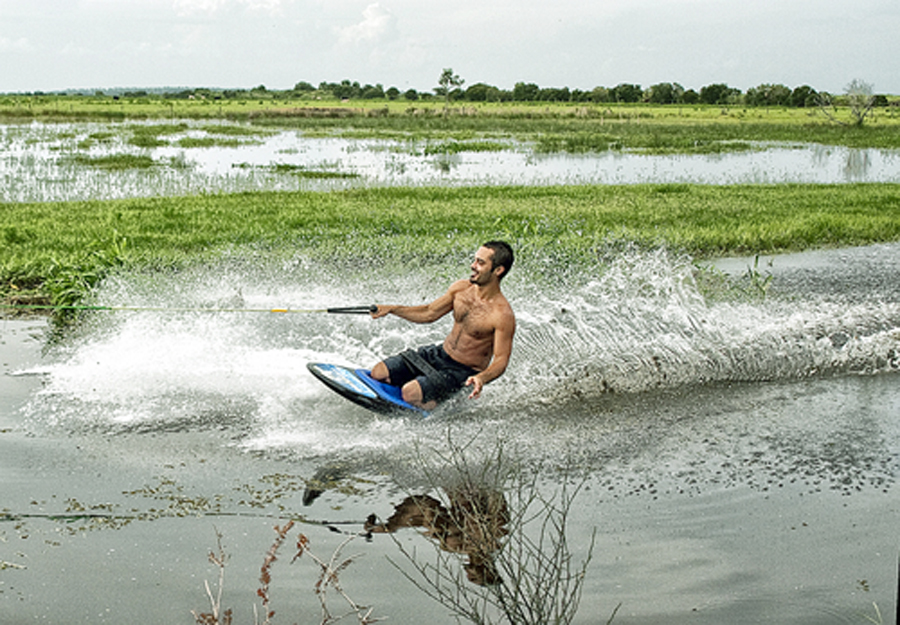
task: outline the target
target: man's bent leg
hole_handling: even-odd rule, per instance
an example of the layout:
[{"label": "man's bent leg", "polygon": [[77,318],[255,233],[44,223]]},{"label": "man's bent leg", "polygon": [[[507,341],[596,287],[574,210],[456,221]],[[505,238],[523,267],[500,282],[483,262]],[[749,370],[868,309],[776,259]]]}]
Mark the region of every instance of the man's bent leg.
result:
[{"label": "man's bent leg", "polygon": [[390,378],[390,374],[388,369],[383,361],[376,364],[372,369],[370,374],[372,378],[379,381],[387,384],[391,384]]},{"label": "man's bent leg", "polygon": [[424,410],[433,410],[437,405],[437,401],[431,401],[423,403],[423,392],[420,384],[418,380],[412,380],[401,387],[401,395],[404,401]]},{"label": "man's bent leg", "polygon": [[[401,387],[401,396],[403,400],[412,405],[427,410],[431,410],[436,407],[437,401],[432,401],[423,403],[423,392],[420,384],[418,380],[411,380]],[[370,375],[374,379],[387,384],[391,384],[390,371],[383,361],[376,364],[371,370]]]}]

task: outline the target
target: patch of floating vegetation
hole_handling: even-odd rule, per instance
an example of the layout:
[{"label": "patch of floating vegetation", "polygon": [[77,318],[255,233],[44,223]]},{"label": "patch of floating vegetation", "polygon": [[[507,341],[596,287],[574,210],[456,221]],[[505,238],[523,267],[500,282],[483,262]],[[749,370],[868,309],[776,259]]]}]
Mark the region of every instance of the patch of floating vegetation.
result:
[{"label": "patch of floating vegetation", "polygon": [[238,137],[248,137],[267,136],[276,134],[280,131],[265,128],[234,125],[221,125],[207,124],[197,129],[208,134]]},{"label": "patch of floating vegetation", "polygon": [[92,156],[81,154],[77,154],[74,158],[75,162],[80,165],[109,170],[144,169],[152,167],[157,164],[152,157],[144,155],[124,154],[113,154],[101,156]]},{"label": "patch of floating vegetation", "polygon": [[274,163],[267,165],[254,165],[246,163],[233,164],[234,168],[249,170],[264,171],[280,174],[288,174],[307,179],[354,179],[362,177],[359,174],[350,172],[330,171],[319,169],[310,169],[305,166],[282,163]]},{"label": "patch of floating vegetation", "polygon": [[239,139],[234,138],[212,137],[208,136],[206,137],[185,137],[178,140],[177,145],[182,148],[211,148],[215,147],[232,148],[236,148],[247,143]]},{"label": "patch of floating vegetation", "polygon": [[82,150],[88,150],[99,144],[107,144],[111,143],[118,136],[115,132],[102,131],[89,134],[87,137],[81,139],[77,144],[77,149]]},{"label": "patch of floating vegetation", "polygon": [[[180,148],[214,148],[219,147],[232,148],[244,145],[262,143],[251,139],[273,134],[276,131],[241,126],[208,124],[198,128],[185,123],[178,124],[154,124],[129,126],[126,130],[132,134],[126,143],[136,147],[150,149],[170,146],[173,142]],[[174,141],[173,136],[186,135]]]},{"label": "patch of floating vegetation", "polygon": [[500,152],[510,150],[513,146],[509,143],[505,143],[494,141],[455,141],[451,140],[434,143],[430,143],[424,148],[423,153],[426,156],[442,154],[456,154],[466,152]]},{"label": "patch of floating vegetation", "polygon": [[127,141],[130,145],[141,148],[154,148],[167,146],[170,144],[169,140],[162,137],[186,133],[189,129],[189,125],[185,123],[177,124],[162,124],[132,125],[125,128],[133,134]]}]

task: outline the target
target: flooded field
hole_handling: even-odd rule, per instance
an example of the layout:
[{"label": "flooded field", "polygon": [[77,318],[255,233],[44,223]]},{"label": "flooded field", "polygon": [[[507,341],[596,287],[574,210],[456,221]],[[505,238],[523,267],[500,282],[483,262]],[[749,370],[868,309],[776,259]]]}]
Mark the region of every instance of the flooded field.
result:
[{"label": "flooded field", "polygon": [[[193,622],[189,611],[209,609],[203,580],[215,583],[218,572],[206,559],[220,532],[227,561],[223,604],[235,610],[235,622],[252,623],[266,551],[289,518],[298,521],[272,570],[271,598],[277,622],[319,622],[315,564],[306,556],[290,564],[297,532],[304,532],[316,554],[327,559],[351,534],[363,532],[370,514],[384,522],[406,498],[452,494],[460,463],[483,478],[485,465],[510,468],[478,485],[503,495],[512,515],[528,503],[520,488],[525,475],[543,496],[560,495],[562,484],[581,485],[567,509],[566,542],[575,566],[592,553],[576,623],[605,622],[616,608],[617,623],[867,623],[895,610],[900,454],[900,296],[896,275],[900,246],[895,244],[763,259],[772,277],[767,298],[715,302],[698,293],[690,260],[659,253],[626,252],[609,267],[584,267],[553,287],[523,264],[506,285],[521,322],[512,369],[476,402],[457,403],[426,420],[375,416],[331,393],[305,371],[305,362],[322,360],[365,365],[409,345],[436,340],[446,328],[337,316],[209,312],[209,306],[294,307],[423,298],[433,295],[430,284],[454,270],[445,266],[337,272],[303,258],[276,263],[238,257],[176,276],[117,274],[97,294],[98,304],[201,308],[198,312],[97,312],[64,341],[48,346],[43,321],[2,321],[0,440],[3,499],[0,509],[0,614],[4,623]],[[468,592],[492,594],[492,587],[472,583],[465,553],[446,552],[416,529],[352,539],[343,556],[355,556],[340,578],[351,598],[398,623],[453,623],[449,610],[428,598],[402,574],[415,574],[399,547],[428,563],[444,561]],[[720,261],[718,265],[737,276],[746,271],[750,258]]]},{"label": "flooded field", "polygon": [[[234,249],[217,260],[167,273],[119,269],[103,281],[90,303],[136,310],[93,310],[71,331],[55,335],[44,318],[0,318],[0,623],[194,623],[196,614],[232,608],[234,624],[263,622],[322,623],[324,609],[358,623],[367,611],[392,623],[455,623],[471,604],[497,622],[523,605],[568,611],[565,597],[581,598],[573,623],[657,624],[890,623],[897,610],[900,446],[900,243],[757,258],[730,258],[704,263],[666,251],[622,247],[591,264],[559,266],[523,257],[503,285],[519,321],[511,369],[476,401],[454,400],[427,419],[376,416],[330,392],[305,370],[312,360],[366,366],[408,347],[441,340],[448,325],[415,326],[393,318],[265,311],[431,300],[453,279],[466,277],[469,257],[424,264],[336,267],[302,255],[276,259],[258,251]],[[655,156],[618,152],[584,155],[538,154],[528,145],[511,143],[503,150],[433,154],[426,143],[306,137],[298,133],[178,121],[170,124],[37,124],[0,127],[0,202],[49,201],[279,189],[333,189],[364,185],[427,185],[698,182],[707,183],[900,182],[900,162],[895,152],[798,145],[711,156]],[[322,569],[313,556],[337,568],[340,587],[316,594]],[[427,596],[428,578],[449,589],[442,604]]]},{"label": "flooded field", "polygon": [[[625,151],[582,154],[538,153],[528,144],[508,142],[508,149],[481,151],[471,145],[462,151],[446,151],[430,142],[308,137],[297,131],[270,131],[247,126],[186,122],[162,124],[34,124],[0,127],[0,202],[56,201],[267,190],[326,190],[368,186],[611,184],[662,183],[741,184],[885,182],[900,182],[900,155],[897,151],[813,145],[760,145],[758,150],[706,155],[651,155]],[[127,164],[114,160],[124,155],[141,159]]]}]

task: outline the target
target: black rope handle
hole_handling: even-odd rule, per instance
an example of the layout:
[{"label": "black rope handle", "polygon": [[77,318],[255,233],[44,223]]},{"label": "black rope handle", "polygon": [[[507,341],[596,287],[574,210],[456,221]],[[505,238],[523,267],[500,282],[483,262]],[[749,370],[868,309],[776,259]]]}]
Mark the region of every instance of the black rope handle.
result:
[{"label": "black rope handle", "polygon": [[333,314],[368,314],[376,312],[378,307],[374,304],[366,306],[338,307],[327,308],[326,312]]}]

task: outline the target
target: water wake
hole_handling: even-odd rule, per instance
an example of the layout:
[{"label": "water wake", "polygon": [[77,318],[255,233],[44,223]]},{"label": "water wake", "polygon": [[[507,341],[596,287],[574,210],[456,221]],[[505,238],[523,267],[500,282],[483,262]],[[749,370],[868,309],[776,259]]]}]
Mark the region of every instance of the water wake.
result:
[{"label": "water wake", "polygon": [[[723,384],[890,372],[900,369],[900,303],[874,296],[867,300],[795,292],[789,297],[709,299],[697,285],[697,267],[688,259],[662,251],[625,250],[609,263],[580,268],[554,284],[522,262],[504,285],[519,320],[513,362],[506,376],[488,387],[480,402],[460,402],[428,424],[373,416],[331,393],[308,375],[304,364],[314,360],[368,366],[390,354],[423,343],[440,341],[449,329],[449,320],[422,327],[391,318],[374,321],[367,316],[214,312],[217,307],[303,308],[387,302],[421,303],[440,295],[446,281],[465,276],[465,263],[456,275],[449,267],[339,270],[302,258],[276,263],[243,257],[173,275],[120,274],[108,279],[96,295],[97,304],[199,309],[194,312],[96,312],[72,336],[55,348],[40,369],[47,383],[24,409],[35,427],[112,432],[221,431],[225,439],[251,449],[295,449],[304,454],[329,454],[342,449],[384,449],[412,443],[422,427],[438,431],[451,422],[464,430],[494,427],[499,438],[517,429],[511,413],[549,419],[616,396],[616,402],[639,401],[646,393],[680,391]],[[551,434],[562,444],[577,433],[572,429]],[[546,441],[546,436],[532,432],[526,438]]]}]

